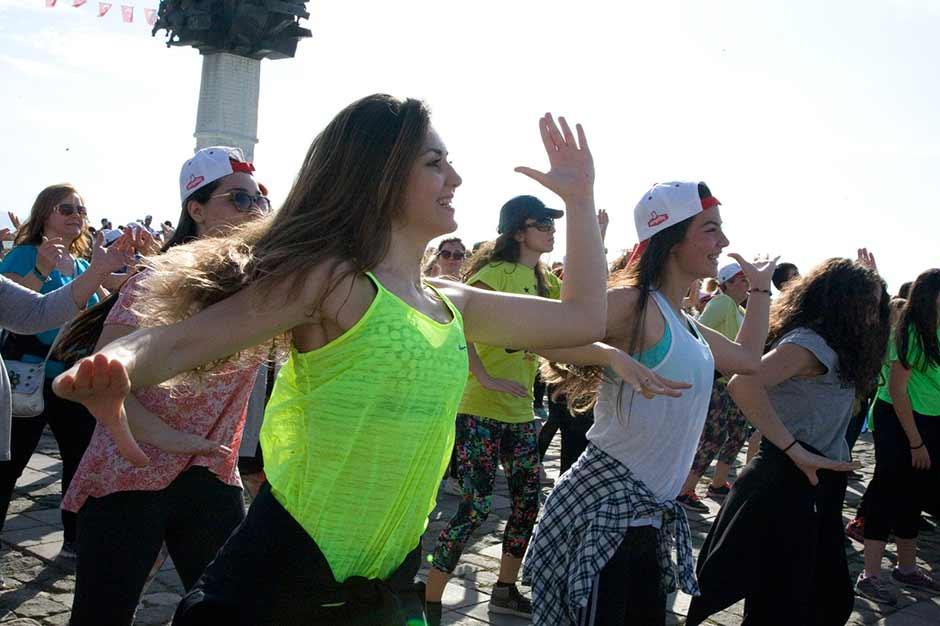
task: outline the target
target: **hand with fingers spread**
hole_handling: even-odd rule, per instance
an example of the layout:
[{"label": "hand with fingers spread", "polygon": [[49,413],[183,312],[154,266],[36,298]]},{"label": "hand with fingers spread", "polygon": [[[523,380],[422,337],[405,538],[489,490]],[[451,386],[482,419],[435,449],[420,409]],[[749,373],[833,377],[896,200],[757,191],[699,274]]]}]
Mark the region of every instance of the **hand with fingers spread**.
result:
[{"label": "hand with fingers spread", "polygon": [[160,244],[146,228],[140,227],[131,230],[132,240],[132,244],[135,250],[142,256],[154,256],[160,253]]},{"label": "hand with fingers spread", "polygon": [[8,215],[9,219],[15,230],[19,230],[21,225],[19,220],[15,213],[9,210]]},{"label": "hand with fingers spread", "polygon": [[141,467],[149,464],[150,460],[136,442],[129,428],[124,407],[125,400],[131,389],[130,380],[123,364],[117,360],[110,360],[102,354],[82,359],[53,381],[53,390],[58,396],[84,405],[93,416],[109,431],[115,442],[121,455],[135,465]]},{"label": "hand with fingers spread", "polygon": [[42,242],[38,248],[37,258],[35,264],[36,270],[44,276],[48,276],[56,268],[63,257],[69,253],[62,237],[47,238],[43,235]]},{"label": "hand with fingers spread", "polygon": [[741,255],[734,253],[730,253],[729,256],[738,262],[744,275],[748,280],[751,291],[762,291],[770,294],[771,279],[778,260],[779,256],[767,261],[751,263],[745,260]]},{"label": "hand with fingers spread", "polygon": [[868,249],[863,247],[857,250],[857,262],[861,265],[878,273],[878,270],[874,254],[868,251]]},{"label": "hand with fingers spread", "polygon": [[0,241],[14,241],[15,235],[7,228],[2,228],[0,231]]},{"label": "hand with fingers spread", "polygon": [[849,472],[860,468],[861,464],[857,462],[837,461],[811,452],[802,447],[798,442],[785,452],[789,457],[806,476],[810,483],[815,486],[819,481],[817,474],[817,470],[828,470],[840,472]]},{"label": "hand with fingers spread", "polygon": [[675,381],[660,376],[623,352],[619,351],[611,362],[611,369],[628,385],[648,399],[652,398],[657,395],[663,395],[671,397],[680,397],[682,389],[689,389],[692,385],[688,383]]},{"label": "hand with fingers spread", "polygon": [[99,232],[95,237],[89,270],[97,272],[102,275],[120,271],[121,269],[134,263],[134,249],[132,243],[132,239],[129,234],[123,234],[108,247],[104,247],[104,234]]},{"label": "hand with fingers spread", "polygon": [[577,140],[565,118],[560,116],[557,124],[550,113],[546,113],[540,120],[539,124],[542,140],[549,158],[550,170],[546,173],[527,167],[516,167],[515,171],[530,177],[561,197],[566,203],[577,204],[580,200],[593,197],[593,190],[595,173],[593,160],[584,131],[580,124],[576,125]]}]

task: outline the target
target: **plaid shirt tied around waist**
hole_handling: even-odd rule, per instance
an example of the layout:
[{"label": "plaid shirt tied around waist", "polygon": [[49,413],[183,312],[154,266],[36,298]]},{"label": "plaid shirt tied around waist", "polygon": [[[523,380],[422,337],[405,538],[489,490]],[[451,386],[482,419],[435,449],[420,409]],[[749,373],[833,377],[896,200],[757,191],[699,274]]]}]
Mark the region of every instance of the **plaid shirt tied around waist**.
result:
[{"label": "plaid shirt tied around waist", "polygon": [[[665,591],[670,593],[680,588],[687,594],[699,595],[699,587],[695,578],[691,534],[684,511],[675,500],[659,502],[642,481],[634,477],[627,467],[602,451],[590,443],[583,455],[559,481],[549,496],[525,557],[522,582],[533,587],[533,624],[573,625],[579,609],[585,606],[599,573],[616,551],[629,528],[629,520],[662,516],[657,552]],[[671,555],[675,540],[678,566],[672,562]]]}]

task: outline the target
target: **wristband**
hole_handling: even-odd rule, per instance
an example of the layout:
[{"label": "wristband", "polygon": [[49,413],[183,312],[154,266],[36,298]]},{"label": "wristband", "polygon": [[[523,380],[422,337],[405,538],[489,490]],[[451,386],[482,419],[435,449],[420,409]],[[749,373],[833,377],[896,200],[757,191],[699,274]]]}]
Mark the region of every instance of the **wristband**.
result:
[{"label": "wristband", "polygon": [[44,283],[48,280],[48,276],[41,273],[38,268],[34,267],[31,272],[32,275],[38,279],[43,283]]},{"label": "wristband", "polygon": [[772,294],[770,289],[750,288],[747,293],[749,294],[756,293],[764,293],[768,295],[768,296]]},{"label": "wristband", "polygon": [[794,440],[786,447],[781,451],[785,453],[799,442],[794,438]]},{"label": "wristband", "polygon": [[925,446],[925,442],[921,441],[923,442],[918,446],[915,447],[913,446],[910,447],[911,450],[916,450],[924,447]]}]

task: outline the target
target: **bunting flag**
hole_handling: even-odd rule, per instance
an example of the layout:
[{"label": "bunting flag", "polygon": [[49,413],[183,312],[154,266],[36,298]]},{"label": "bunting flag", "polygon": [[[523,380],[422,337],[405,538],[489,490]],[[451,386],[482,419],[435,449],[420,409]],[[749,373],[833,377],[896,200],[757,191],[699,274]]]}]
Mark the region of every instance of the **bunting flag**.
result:
[{"label": "bunting flag", "polygon": [[88,1],[86,0],[74,0],[72,6],[78,8],[76,7],[80,7],[83,5]]},{"label": "bunting flag", "polygon": [[[133,23],[136,5],[131,5],[121,4],[121,15],[123,23]],[[143,8],[145,20],[148,25],[153,26],[158,22],[158,11],[154,8]],[[113,5],[112,2],[106,2],[99,0],[97,16],[102,18],[109,12]],[[71,0],[71,7],[78,8],[84,6],[89,0]],[[57,4],[58,0],[44,0],[44,3],[47,8],[55,8]]]},{"label": "bunting flag", "polygon": [[111,7],[111,3],[99,2],[98,17],[102,17],[108,12]]},{"label": "bunting flag", "polygon": [[56,3],[57,0],[45,0],[45,5],[48,9],[49,8],[55,7]]},{"label": "bunting flag", "polygon": [[145,19],[148,25],[152,26],[155,25],[157,18],[157,14],[156,10],[148,8],[144,8]]},{"label": "bunting flag", "polygon": [[125,23],[133,23],[133,18],[134,6],[122,5],[121,8],[122,14],[122,18]]}]

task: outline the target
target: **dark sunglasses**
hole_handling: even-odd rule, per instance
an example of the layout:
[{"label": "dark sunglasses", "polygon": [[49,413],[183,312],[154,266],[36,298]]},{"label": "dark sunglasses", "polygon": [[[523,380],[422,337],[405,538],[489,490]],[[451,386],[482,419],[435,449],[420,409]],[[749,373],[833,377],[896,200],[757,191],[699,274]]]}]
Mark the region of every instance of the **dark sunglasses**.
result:
[{"label": "dark sunglasses", "polygon": [[466,256],[466,252],[460,251],[452,252],[448,250],[441,250],[437,255],[445,259],[464,260]]},{"label": "dark sunglasses", "polygon": [[254,206],[263,213],[268,213],[271,209],[270,201],[267,197],[261,194],[253,195],[245,191],[234,191],[221,194],[214,195],[210,198],[228,197],[239,212],[250,212]]},{"label": "dark sunglasses", "polygon": [[555,228],[555,222],[553,218],[543,218],[532,223],[526,223],[525,226],[527,228],[535,228],[541,232],[549,232]]},{"label": "dark sunglasses", "polygon": [[87,217],[87,210],[85,206],[68,203],[63,203],[56,206],[55,210],[62,216],[70,216],[77,213],[83,217]]}]

